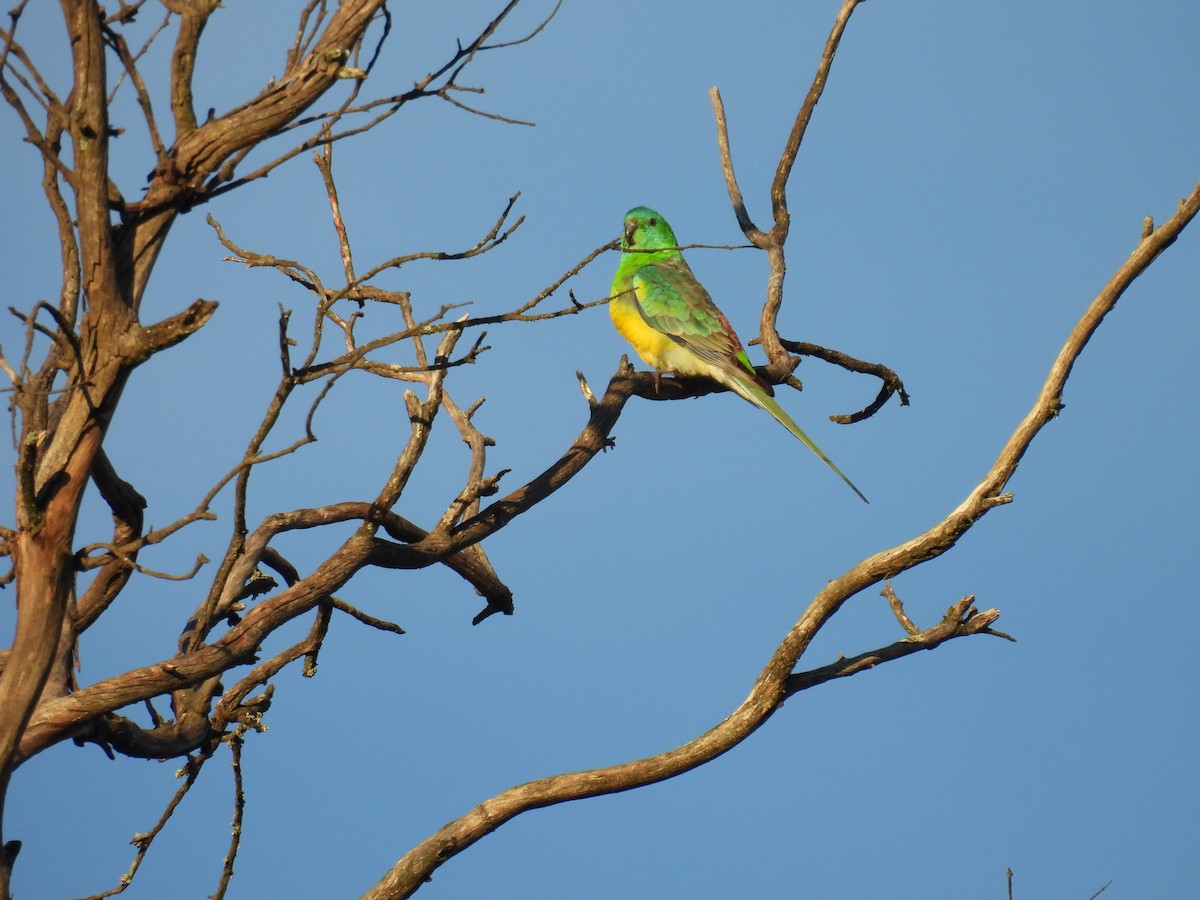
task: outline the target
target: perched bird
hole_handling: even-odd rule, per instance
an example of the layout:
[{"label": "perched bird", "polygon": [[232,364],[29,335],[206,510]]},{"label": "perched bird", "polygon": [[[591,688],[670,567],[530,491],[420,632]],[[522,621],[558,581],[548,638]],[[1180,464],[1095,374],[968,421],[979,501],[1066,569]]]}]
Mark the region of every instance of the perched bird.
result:
[{"label": "perched bird", "polygon": [[621,243],[622,255],[613,281],[610,313],[616,327],[643,360],[657,370],[711,378],[770,414],[833,470],[865,502],[869,501],[773,399],[774,388],[757,374],[733,328],[685,262],[671,227],[659,213],[646,207],[636,207],[626,215]]}]

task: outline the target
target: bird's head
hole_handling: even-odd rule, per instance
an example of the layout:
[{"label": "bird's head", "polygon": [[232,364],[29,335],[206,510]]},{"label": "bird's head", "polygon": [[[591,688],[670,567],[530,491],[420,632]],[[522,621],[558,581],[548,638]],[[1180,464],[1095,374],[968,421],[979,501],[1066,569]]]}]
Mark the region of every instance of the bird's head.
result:
[{"label": "bird's head", "polygon": [[627,213],[624,222],[624,229],[621,241],[621,249],[625,251],[636,250],[651,251],[678,247],[677,240],[670,226],[662,216],[652,209],[643,206],[634,208]]}]

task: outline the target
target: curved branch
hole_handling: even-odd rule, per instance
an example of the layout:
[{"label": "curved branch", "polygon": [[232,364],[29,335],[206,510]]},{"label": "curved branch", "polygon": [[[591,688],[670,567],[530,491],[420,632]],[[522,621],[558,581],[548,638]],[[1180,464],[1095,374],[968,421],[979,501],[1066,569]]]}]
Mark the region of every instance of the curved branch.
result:
[{"label": "curved branch", "polygon": [[[92,468],[91,476],[102,497],[111,510],[114,523],[112,544],[121,547],[138,540],[142,534],[146,501],[132,485],[119,477],[103,449],[98,452]],[[130,549],[110,558],[79,599],[74,624],[78,633],[86,630],[110,605],[131,577],[140,545],[136,545]]]},{"label": "curved branch", "polygon": [[409,852],[370,890],[363,895],[363,900],[394,900],[411,896],[443,862],[464,850],[522,812],[564,802],[634,789],[674,777],[703,765],[733,748],[760,727],[790,694],[839,678],[848,677],[882,663],[936,647],[953,638],[988,632],[988,627],[1000,615],[996,609],[977,614],[967,599],[951,607],[942,621],[931,629],[870,653],[791,677],[775,697],[754,694],[723,722],[691,741],[669,751],[619,765],[548,777],[510,788],[449,823]]},{"label": "curved branch", "polygon": [[857,412],[851,414],[830,416],[831,421],[841,424],[852,424],[863,420],[875,414],[894,394],[898,394],[901,406],[909,406],[910,399],[902,381],[893,370],[881,364],[861,360],[839,351],[828,349],[815,344],[781,339],[781,346],[791,353],[818,358],[834,364],[853,372],[874,375],[882,381],[879,393],[872,403]]},{"label": "curved branch", "polygon": [[209,17],[218,5],[212,0],[165,0],[165,4],[170,11],[180,16],[180,26],[171,56],[171,72],[170,97],[177,141],[191,135],[197,128],[192,87],[200,37]]},{"label": "curved branch", "polygon": [[160,724],[150,729],[145,729],[126,717],[111,714],[101,717],[88,729],[76,737],[77,744],[89,741],[97,743],[111,756],[113,749],[125,756],[146,759],[164,759],[184,755],[200,747],[215,735],[206,717],[185,711],[177,721]]}]

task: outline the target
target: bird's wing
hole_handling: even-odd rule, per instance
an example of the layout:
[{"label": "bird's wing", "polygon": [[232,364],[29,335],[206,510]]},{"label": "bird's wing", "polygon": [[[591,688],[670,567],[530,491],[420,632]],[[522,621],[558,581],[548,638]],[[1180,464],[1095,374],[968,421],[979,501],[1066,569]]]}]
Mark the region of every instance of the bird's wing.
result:
[{"label": "bird's wing", "polygon": [[633,284],[639,311],[649,325],[712,365],[761,381],[750,364],[740,341],[727,319],[695,277],[682,258],[656,262],[640,268],[633,277]]}]

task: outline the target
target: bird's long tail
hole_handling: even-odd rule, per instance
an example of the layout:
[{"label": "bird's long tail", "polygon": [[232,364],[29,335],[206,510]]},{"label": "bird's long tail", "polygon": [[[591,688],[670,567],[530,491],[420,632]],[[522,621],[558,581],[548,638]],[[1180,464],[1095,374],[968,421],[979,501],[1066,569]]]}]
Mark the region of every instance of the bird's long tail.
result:
[{"label": "bird's long tail", "polygon": [[869,503],[868,499],[838,467],[792,419],[775,400],[759,388],[736,378],[731,378],[725,383],[742,397],[767,412],[800,441],[837,474],[863,501]]}]

